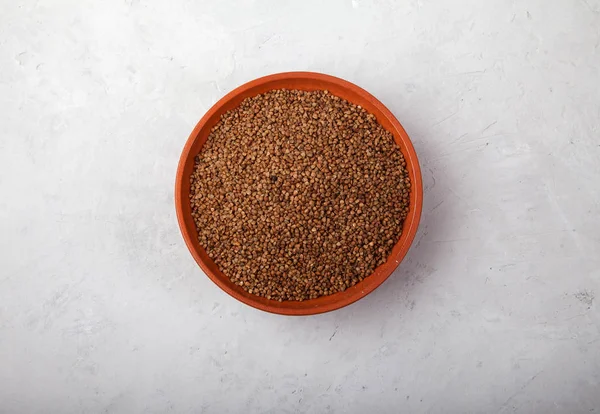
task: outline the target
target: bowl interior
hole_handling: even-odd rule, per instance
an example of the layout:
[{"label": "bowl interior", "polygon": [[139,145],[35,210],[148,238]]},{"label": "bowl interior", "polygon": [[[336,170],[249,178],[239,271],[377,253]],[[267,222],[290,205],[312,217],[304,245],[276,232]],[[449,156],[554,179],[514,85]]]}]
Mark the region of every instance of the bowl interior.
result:
[{"label": "bowl interior", "polygon": [[[183,150],[179,164],[176,180],[175,197],[178,221],[185,241],[193,257],[209,277],[222,289],[235,298],[253,307],[270,312],[289,315],[304,315],[322,313],[343,307],[367,295],[387,279],[405,256],[415,236],[420,218],[423,198],[421,174],[416,153],[408,136],[393,114],[380,102],[366,91],[347,81],[327,75],[308,72],[292,72],[272,75],[257,79],[241,86],[224,97],[211,108],[200,121],[192,132]],[[231,282],[227,276],[221,272],[199,243],[189,201],[190,178],[194,165],[194,160],[207,138],[211,129],[219,120],[221,115],[237,106],[246,98],[274,89],[326,90],[353,103],[361,106],[374,115],[382,126],[392,133],[405,158],[411,182],[410,211],[403,225],[402,235],[394,247],[387,261],[361,282],[343,292],[304,301],[287,301],[281,302],[260,297],[250,294]]]}]

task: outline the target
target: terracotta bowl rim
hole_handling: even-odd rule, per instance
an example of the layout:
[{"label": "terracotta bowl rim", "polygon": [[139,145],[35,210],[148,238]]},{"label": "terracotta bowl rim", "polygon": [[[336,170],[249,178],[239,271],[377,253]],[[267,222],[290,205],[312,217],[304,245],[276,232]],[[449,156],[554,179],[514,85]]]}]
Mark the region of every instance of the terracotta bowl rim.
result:
[{"label": "terracotta bowl rim", "polygon": [[[225,292],[239,301],[257,309],[281,315],[314,315],[342,308],[363,298],[382,284],[394,271],[406,255],[416,235],[421,215],[423,199],[422,177],[416,152],[409,137],[400,123],[388,108],[367,91],[350,82],[327,74],[303,71],[277,73],[255,79],[236,88],[217,101],[199,121],[188,138],[181,154],[178,166],[175,185],[175,204],[178,224],[187,247],[197,263],[210,279]],[[189,194],[183,194],[184,179],[189,181],[189,177],[184,177],[184,170],[189,159],[197,156],[191,150],[206,124],[231,101],[257,87],[281,81],[297,81],[327,83],[356,95],[376,108],[393,128],[387,128],[393,134],[396,142],[401,141],[402,152],[407,163],[407,168],[411,174],[411,201],[409,214],[405,221],[401,238],[394,247],[392,253],[386,262],[372,274],[354,286],[336,294],[300,302],[292,301],[281,302],[260,297],[244,292],[219,271],[213,271],[208,259],[202,258],[199,250],[203,250],[197,239],[195,228],[192,234],[186,225],[182,203],[189,202]],[[377,278],[366,285],[365,281],[377,274]],[[321,88],[307,88],[308,91]],[[353,294],[346,293],[353,289]],[[330,298],[323,303],[323,298]],[[273,89],[286,88],[281,86]]]}]

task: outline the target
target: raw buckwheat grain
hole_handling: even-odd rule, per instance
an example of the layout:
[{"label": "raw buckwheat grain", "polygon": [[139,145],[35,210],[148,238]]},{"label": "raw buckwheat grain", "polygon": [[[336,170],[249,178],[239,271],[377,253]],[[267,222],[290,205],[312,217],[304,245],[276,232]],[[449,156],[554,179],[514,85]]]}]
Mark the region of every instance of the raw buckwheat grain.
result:
[{"label": "raw buckwheat grain", "polygon": [[404,158],[391,133],[387,131],[365,110],[325,91],[273,90],[245,100],[236,108],[224,114],[214,127],[197,157],[191,178],[190,201],[200,243],[225,275],[249,293],[275,300],[305,300],[342,291],[364,279],[386,260],[400,236],[409,207],[410,182]]}]

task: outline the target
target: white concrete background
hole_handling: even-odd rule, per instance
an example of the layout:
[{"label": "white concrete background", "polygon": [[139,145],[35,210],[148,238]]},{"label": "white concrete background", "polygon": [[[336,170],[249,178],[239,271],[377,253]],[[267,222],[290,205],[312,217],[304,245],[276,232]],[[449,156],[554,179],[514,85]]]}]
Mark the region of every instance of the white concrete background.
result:
[{"label": "white concrete background", "polygon": [[[455,413],[589,413],[600,408],[600,0],[562,0],[264,1],[182,1],[0,0],[0,413],[385,413],[408,412]],[[219,97],[242,83],[262,75],[289,70],[314,70],[340,76],[366,88],[388,105],[410,133],[421,160],[425,186],[424,216],[412,250],[393,276],[371,296],[343,310],[314,317],[291,318],[262,313],[232,300],[205,277],[186,250],[175,221],[173,189],[177,161],[187,136],[200,117]]]}]

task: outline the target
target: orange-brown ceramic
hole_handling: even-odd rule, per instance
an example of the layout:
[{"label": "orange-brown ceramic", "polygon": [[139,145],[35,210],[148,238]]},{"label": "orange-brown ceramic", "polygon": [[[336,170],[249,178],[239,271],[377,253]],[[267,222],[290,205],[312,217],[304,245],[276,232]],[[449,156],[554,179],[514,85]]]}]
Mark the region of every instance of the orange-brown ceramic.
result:
[{"label": "orange-brown ceramic", "polygon": [[[358,300],[370,293],[385,281],[392,273],[405,256],[415,236],[421,215],[423,195],[421,173],[416,153],[407,134],[399,122],[389,110],[373,96],[356,85],[341,79],[324,74],[308,72],[289,72],[271,75],[254,80],[237,88],[218,101],[202,118],[191,133],[183,150],[178,167],[175,188],[175,200],[178,222],[186,244],[195,260],[213,282],[234,298],[255,308],[274,313],[288,315],[306,315],[322,313],[341,308]],[[239,105],[243,99],[274,89],[326,90],[353,103],[361,106],[374,115],[382,126],[392,133],[405,158],[411,182],[410,210],[403,226],[403,232],[387,261],[361,282],[339,293],[305,301],[275,301],[249,294],[240,287],[232,283],[228,277],[221,272],[199,243],[189,200],[190,183],[189,179],[193,170],[194,160],[206,140],[211,128],[217,123],[221,115]]]}]

